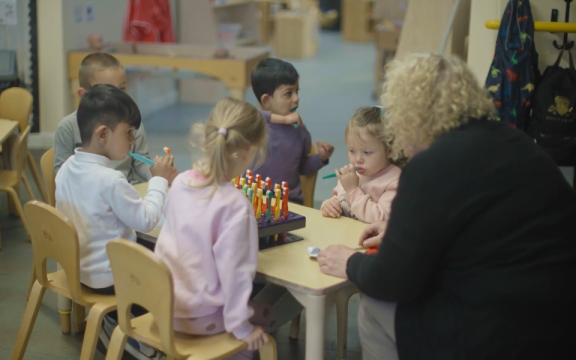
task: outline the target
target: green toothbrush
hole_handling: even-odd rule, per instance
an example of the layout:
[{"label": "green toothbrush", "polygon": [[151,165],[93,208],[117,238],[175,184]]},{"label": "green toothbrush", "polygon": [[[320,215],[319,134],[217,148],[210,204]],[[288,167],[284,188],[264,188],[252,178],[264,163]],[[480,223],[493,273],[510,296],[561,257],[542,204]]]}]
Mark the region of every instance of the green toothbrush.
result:
[{"label": "green toothbrush", "polygon": [[[332,173],[334,174],[325,175],[327,176],[322,177],[322,179],[328,179],[332,178],[337,177],[336,173]],[[355,171],[358,171],[357,167],[356,169],[355,167]],[[341,173],[340,174],[341,176]]]}]

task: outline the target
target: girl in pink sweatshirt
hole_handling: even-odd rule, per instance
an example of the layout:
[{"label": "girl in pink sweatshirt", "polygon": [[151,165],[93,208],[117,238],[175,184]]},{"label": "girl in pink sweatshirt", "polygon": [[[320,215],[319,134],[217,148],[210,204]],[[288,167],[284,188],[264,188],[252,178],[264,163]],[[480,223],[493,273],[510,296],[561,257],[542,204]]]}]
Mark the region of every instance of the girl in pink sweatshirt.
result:
[{"label": "girl in pink sweatshirt", "polygon": [[165,221],[156,244],[155,251],[170,268],[174,283],[174,330],[190,334],[209,335],[226,331],[248,344],[248,350],[240,354],[241,358],[251,358],[253,352],[269,340],[262,327],[253,325],[271,326],[274,319],[270,306],[248,303],[257,266],[258,240],[258,230],[253,208],[245,195],[234,187],[230,180],[244,172],[258,154],[262,155],[267,141],[266,122],[256,108],[245,102],[228,98],[217,103],[206,125],[195,124],[194,129],[201,139],[200,146],[205,154],[190,171],[185,171],[176,177],[169,192],[164,211]]},{"label": "girl in pink sweatshirt", "polygon": [[381,109],[377,107],[367,107],[358,109],[346,127],[345,136],[350,164],[335,171],[339,183],[333,191],[333,197],[323,202],[321,209],[323,216],[336,218],[342,215],[370,223],[380,220],[389,220],[391,205],[396,193],[401,170],[391,162],[391,153],[385,141],[384,128],[381,117]]}]

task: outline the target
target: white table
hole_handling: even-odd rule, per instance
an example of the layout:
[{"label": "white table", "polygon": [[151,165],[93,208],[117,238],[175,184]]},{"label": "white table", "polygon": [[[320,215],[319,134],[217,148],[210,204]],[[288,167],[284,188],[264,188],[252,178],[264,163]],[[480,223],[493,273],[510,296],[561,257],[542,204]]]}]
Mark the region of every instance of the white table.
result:
[{"label": "white table", "polygon": [[[323,249],[332,244],[342,244],[352,248],[358,248],[358,237],[367,224],[347,218],[334,219],[322,217],[320,211],[302,206],[290,203],[290,211],[297,213],[306,217],[306,228],[292,232],[305,240],[260,251],[258,257],[257,276],[265,279],[271,283],[286,287],[290,292],[306,309],[306,360],[319,360],[324,358],[325,320],[326,305],[330,304],[337,292],[353,285],[347,280],[323,274],[320,270],[316,260],[308,257],[307,252],[308,247],[315,246]],[[138,234],[138,237],[144,240],[155,242],[160,232],[160,228],[156,228],[148,234]],[[148,184],[134,185],[142,197],[146,194]]]}]

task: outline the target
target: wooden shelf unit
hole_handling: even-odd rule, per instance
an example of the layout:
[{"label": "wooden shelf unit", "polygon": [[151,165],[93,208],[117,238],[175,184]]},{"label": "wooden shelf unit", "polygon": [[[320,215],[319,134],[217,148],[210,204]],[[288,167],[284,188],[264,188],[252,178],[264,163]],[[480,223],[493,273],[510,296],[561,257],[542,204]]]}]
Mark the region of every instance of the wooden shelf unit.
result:
[{"label": "wooden shelf unit", "polygon": [[[257,5],[256,1],[252,0],[214,0],[179,0],[178,6],[179,26],[179,42],[185,44],[197,45],[230,46],[239,46],[257,44],[261,44],[261,39]],[[219,41],[219,27],[223,24],[239,24],[243,27],[241,32],[250,32],[245,38],[239,38],[233,43]]]},{"label": "wooden shelf unit", "polygon": [[341,34],[344,41],[359,42],[365,42],[373,40],[375,35],[373,15],[374,0],[342,0],[341,12],[342,24]]}]

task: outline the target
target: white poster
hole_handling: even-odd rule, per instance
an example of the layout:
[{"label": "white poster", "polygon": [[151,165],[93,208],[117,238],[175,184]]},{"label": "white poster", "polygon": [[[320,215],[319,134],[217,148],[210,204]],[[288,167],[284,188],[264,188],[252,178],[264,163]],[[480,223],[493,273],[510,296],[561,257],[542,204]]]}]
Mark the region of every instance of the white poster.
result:
[{"label": "white poster", "polygon": [[16,2],[16,0],[0,0],[0,25],[17,25]]}]

